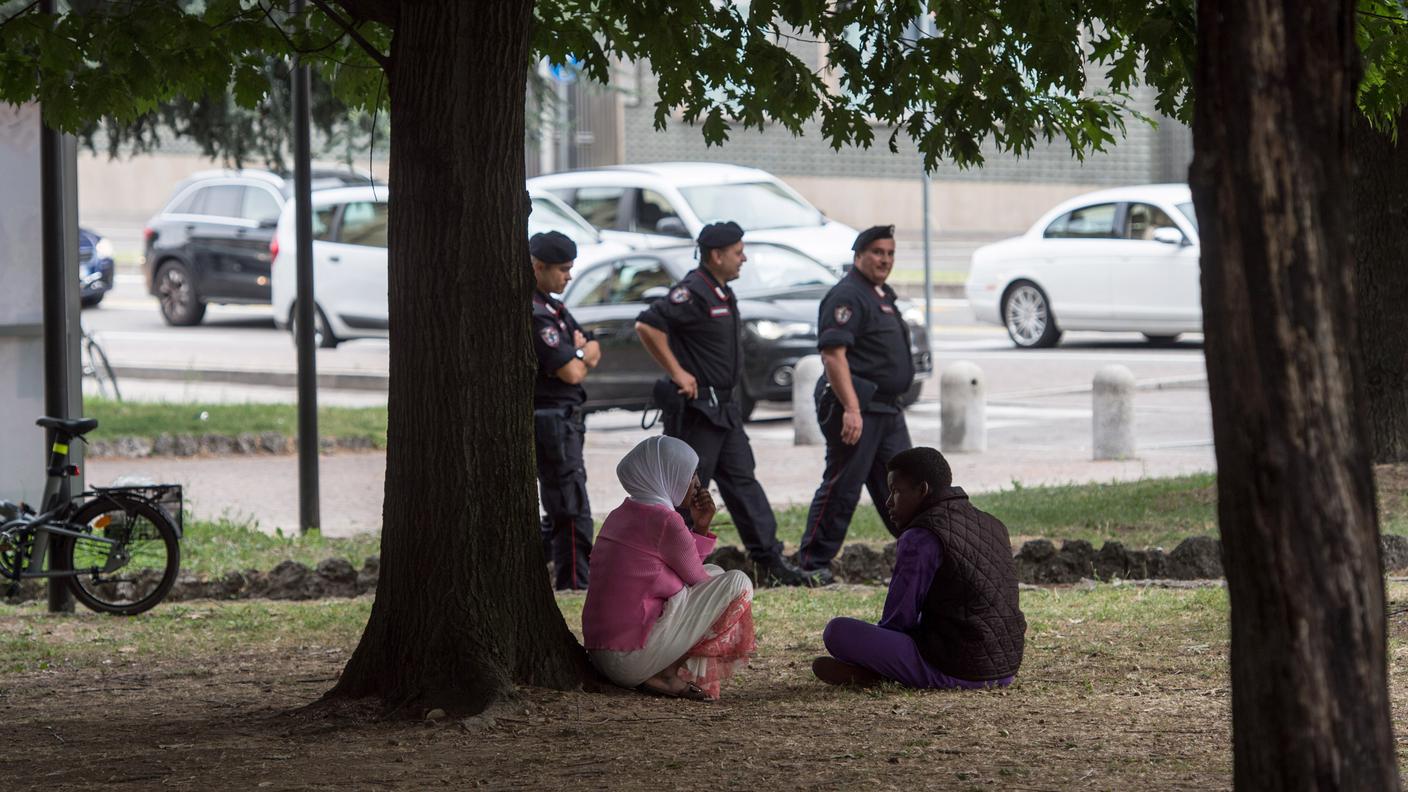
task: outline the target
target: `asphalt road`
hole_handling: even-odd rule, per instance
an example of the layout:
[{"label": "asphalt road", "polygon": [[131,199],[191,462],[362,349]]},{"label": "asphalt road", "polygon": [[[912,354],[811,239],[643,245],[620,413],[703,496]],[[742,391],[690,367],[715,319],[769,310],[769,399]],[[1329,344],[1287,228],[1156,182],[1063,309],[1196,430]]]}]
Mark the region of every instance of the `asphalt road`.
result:
[{"label": "asphalt road", "polygon": [[[940,369],[961,360],[978,364],[987,380],[988,452],[953,459],[958,480],[978,492],[1012,485],[1124,479],[1213,469],[1211,424],[1201,340],[1196,335],[1169,347],[1151,347],[1137,334],[1070,333],[1056,349],[1033,351],[1014,350],[1001,328],[976,324],[963,300],[935,302],[934,354]],[[117,287],[98,308],[84,311],[83,319],[119,370],[178,371],[176,380],[121,378],[124,397],[145,400],[221,402],[293,402],[296,396],[290,387],[201,380],[209,372],[270,372],[286,376],[295,370],[294,348],[288,333],[275,330],[268,307],[212,306],[202,326],[171,328],[160,319],[155,300],[144,293],[138,276],[120,274]],[[127,472],[183,482],[200,515],[235,514],[253,517],[267,530],[297,526],[296,462],[290,457],[238,460],[104,460],[88,464],[95,484]],[[763,404],[748,427],[758,459],[759,477],[775,504],[808,502],[821,474],[823,449],[794,447],[789,406]],[[379,454],[343,454],[323,460],[324,519],[329,534],[374,529],[379,525],[384,457]],[[1113,363],[1129,368],[1140,384],[1135,409],[1138,459],[1124,462],[1091,462],[1091,382],[1096,370]],[[588,416],[588,474],[595,511],[609,511],[622,497],[612,470],[623,452],[644,436],[639,414],[615,411]],[[386,341],[364,340],[317,352],[320,374],[386,375],[388,350]],[[927,382],[923,399],[907,412],[914,443],[939,445],[938,377]],[[320,404],[385,404],[385,391],[320,388]]]}]

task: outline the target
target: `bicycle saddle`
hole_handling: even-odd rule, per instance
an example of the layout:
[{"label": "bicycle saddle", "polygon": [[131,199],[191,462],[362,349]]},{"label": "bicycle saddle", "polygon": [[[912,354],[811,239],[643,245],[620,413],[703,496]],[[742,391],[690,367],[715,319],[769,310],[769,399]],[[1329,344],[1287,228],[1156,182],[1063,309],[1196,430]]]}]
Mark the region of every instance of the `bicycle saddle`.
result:
[{"label": "bicycle saddle", "polygon": [[62,433],[72,437],[79,437],[95,429],[100,424],[96,418],[74,419],[63,419],[48,417],[42,417],[36,421],[36,425]]}]

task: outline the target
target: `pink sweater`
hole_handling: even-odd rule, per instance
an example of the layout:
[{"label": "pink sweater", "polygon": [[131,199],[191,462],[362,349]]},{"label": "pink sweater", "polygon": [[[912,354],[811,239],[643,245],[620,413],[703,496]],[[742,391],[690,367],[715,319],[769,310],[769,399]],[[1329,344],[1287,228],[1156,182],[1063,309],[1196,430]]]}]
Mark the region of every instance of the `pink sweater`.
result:
[{"label": "pink sweater", "polygon": [[591,551],[589,584],[582,620],[585,647],[590,650],[634,651],[644,647],[650,632],[662,612],[666,601],[687,585],[695,585],[710,579],[701,562],[715,546],[716,536],[691,533],[678,513],[664,506],[637,503],[628,499],[607,517]]}]

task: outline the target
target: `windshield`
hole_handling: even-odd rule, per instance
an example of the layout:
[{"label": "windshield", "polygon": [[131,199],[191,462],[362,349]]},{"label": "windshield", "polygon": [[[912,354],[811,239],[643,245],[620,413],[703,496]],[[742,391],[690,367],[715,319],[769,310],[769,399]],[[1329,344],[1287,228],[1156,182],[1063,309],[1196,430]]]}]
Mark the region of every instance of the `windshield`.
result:
[{"label": "windshield", "polygon": [[807,256],[787,248],[768,245],[749,246],[745,244],[745,253],[748,259],[742,268],[739,278],[730,285],[739,295],[799,288],[809,286],[832,286],[838,281],[837,276],[826,266]]},{"label": "windshield", "polygon": [[532,209],[528,221],[528,230],[529,236],[554,230],[564,234],[573,240],[577,245],[593,244],[599,241],[595,229],[581,221],[548,199],[535,196],[532,200]]},{"label": "windshield", "polygon": [[777,184],[766,182],[707,185],[682,188],[680,192],[703,224],[731,220],[739,223],[745,231],[780,228],[821,226],[825,220],[816,209],[798,200]]},{"label": "windshield", "polygon": [[1193,226],[1195,231],[1199,230],[1196,216],[1194,206],[1191,202],[1181,203],[1176,205],[1179,210],[1190,222]]}]

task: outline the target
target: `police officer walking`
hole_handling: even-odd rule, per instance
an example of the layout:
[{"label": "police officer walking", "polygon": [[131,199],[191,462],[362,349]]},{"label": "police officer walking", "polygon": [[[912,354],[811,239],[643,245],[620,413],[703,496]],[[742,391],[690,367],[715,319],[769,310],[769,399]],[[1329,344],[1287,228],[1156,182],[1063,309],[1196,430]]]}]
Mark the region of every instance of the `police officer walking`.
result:
[{"label": "police officer walking", "polygon": [[840,550],[864,484],[874,504],[892,535],[898,536],[900,527],[893,524],[884,505],[889,497],[886,465],[895,454],[912,447],[900,400],[913,384],[915,371],[911,354],[909,329],[896,305],[896,294],[885,282],[894,266],[893,226],[874,226],[860,233],[853,246],[853,269],[827,293],[819,308],[818,344],[824,363],[824,375],[817,385],[817,416],[826,444],[825,472],[810,507],[797,560],[804,571],[825,569]]},{"label": "police officer walking", "polygon": [[571,272],[577,252],[575,242],[558,231],[535,234],[528,242],[536,288],[532,298],[532,317],[537,364],[534,398],[535,447],[542,505],[547,515],[541,521],[545,552],[554,565],[554,585],[557,590],[586,588],[593,528],[583,455],[585,391],[581,384],[601,359],[600,346],[551,294],[561,293],[571,279]]},{"label": "police officer walking", "polygon": [[723,499],[754,564],[761,585],[812,585],[829,581],[829,575],[807,577],[782,556],[782,544],[776,539],[776,522],[764,491],[754,476],[755,461],[739,407],[742,366],[741,325],[737,300],[727,284],[738,277],[745,260],[742,228],[732,221],[707,225],[698,237],[700,265],[638,316],[635,327],[645,347],[669,377],[656,386],[656,400],[662,410],[666,434],[684,440],[699,455],[699,477],[702,485],[716,479]]}]

